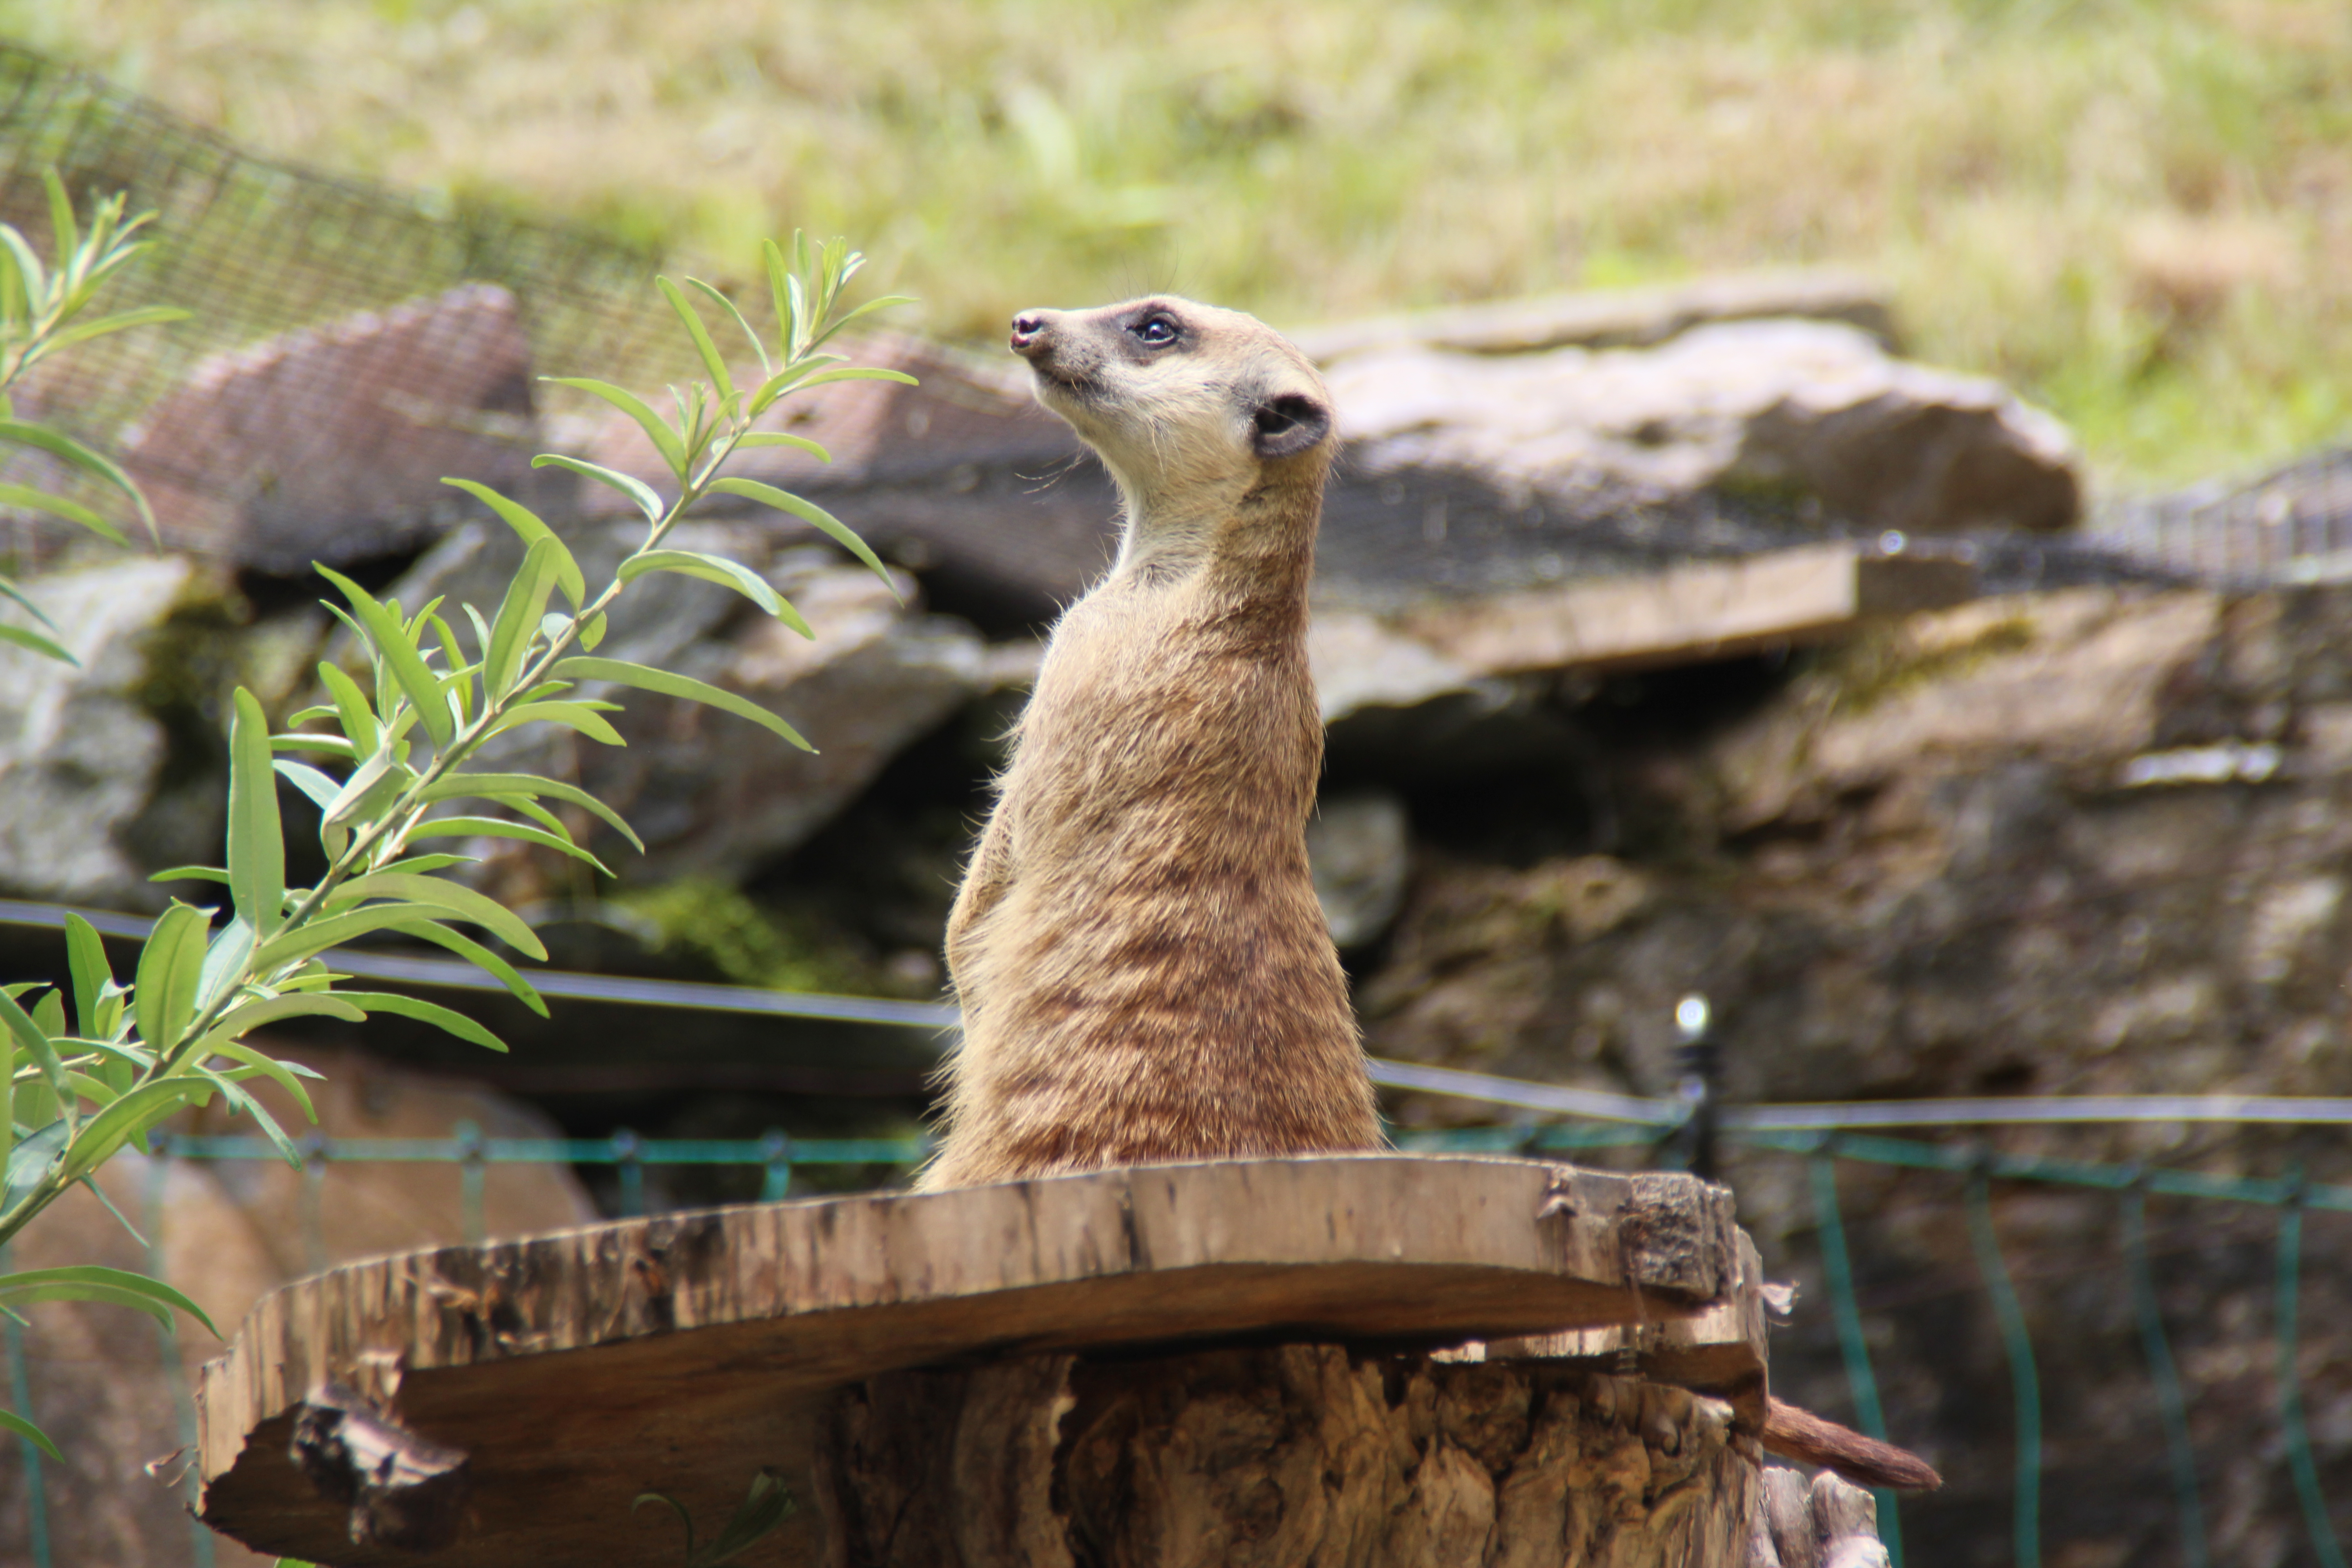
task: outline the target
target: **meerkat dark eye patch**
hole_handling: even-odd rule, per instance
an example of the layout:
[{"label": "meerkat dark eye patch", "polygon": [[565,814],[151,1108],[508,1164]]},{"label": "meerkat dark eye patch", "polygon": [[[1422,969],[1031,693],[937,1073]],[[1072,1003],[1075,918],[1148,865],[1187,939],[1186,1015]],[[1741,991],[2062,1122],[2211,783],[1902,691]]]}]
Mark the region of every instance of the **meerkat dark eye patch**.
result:
[{"label": "meerkat dark eye patch", "polygon": [[1269,399],[1257,406],[1253,416],[1255,450],[1261,458],[1276,458],[1296,455],[1318,445],[1329,431],[1329,413],[1313,398],[1298,395],[1282,395]]}]

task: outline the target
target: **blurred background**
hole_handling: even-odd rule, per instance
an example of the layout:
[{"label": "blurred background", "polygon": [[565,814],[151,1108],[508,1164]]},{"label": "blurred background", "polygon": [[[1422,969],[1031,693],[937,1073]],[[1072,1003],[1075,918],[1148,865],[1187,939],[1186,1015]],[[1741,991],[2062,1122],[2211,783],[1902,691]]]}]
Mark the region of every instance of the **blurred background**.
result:
[{"label": "blurred background", "polygon": [[[279,718],[312,700],[315,660],[342,657],[310,561],[404,597],[496,595],[510,542],[434,480],[465,473],[528,496],[589,564],[617,558],[614,514],[524,466],[548,447],[629,466],[627,437],[534,377],[595,374],[646,389],[691,373],[645,283],[656,268],[748,284],[763,236],[843,233],[869,255],[868,289],[918,297],[860,350],[925,382],[812,404],[834,469],[777,471],[859,527],[900,573],[904,606],[806,530],[715,510],[691,525],[793,597],[820,635],[789,646],[708,584],[662,578],[615,642],[768,702],[824,749],[813,759],[687,705],[633,699],[625,753],[565,745],[529,758],[619,805],[649,852],[600,838],[614,883],[490,842],[481,884],[530,912],[564,973],[637,984],[633,999],[551,991],[553,1016],[441,988],[515,1045],[497,1059],[392,1019],[278,1040],[333,1081],[307,1173],[243,1156],[226,1122],[111,1173],[173,1279],[230,1317],[269,1285],[343,1257],[666,1207],[897,1183],[919,1144],[942,1027],[940,926],[1045,627],[1106,560],[1110,487],[1003,363],[1012,312],[1166,289],[1259,312],[1325,364],[1349,445],[1326,512],[1314,650],[1330,741],[1316,869],[1377,1058],[1591,1091],[1670,1098],[1691,1069],[1675,1004],[1703,993],[1731,1106],[2137,1095],[2352,1096],[2352,9],[2320,3],[1337,5],[268,4],[258,0],[0,0],[0,217],[46,241],[41,168],[159,210],[160,246],[121,287],[195,313],[27,388],[18,403],[117,453],[154,495],[170,549],[125,556],[10,513],[14,570],[74,638],[79,671],[0,650],[0,963],[13,980],[61,971],[52,906],[152,914],[151,872],[218,854],[227,691],[243,682]],[[2212,1106],[2164,1119],[1727,1136],[1720,1168],[1795,1312],[1774,1338],[1775,1392],[1922,1451],[1949,1483],[1899,1510],[1903,1563],[2321,1565],[2352,1519],[2352,1152],[2337,1124],[2246,1123]],[[43,1510],[58,1562],[241,1562],[134,1471],[185,1426],[166,1369],[206,1353],[96,1310],[58,1310],[12,1352],[67,1460],[0,1468],[0,1540]],[[1416,1088],[1396,1070],[1383,1108],[1412,1147],[1524,1149],[1633,1166],[1687,1158],[1668,1134]],[[698,984],[857,999],[802,1005],[674,989]],[[483,1136],[540,1154],[485,1164]]]}]

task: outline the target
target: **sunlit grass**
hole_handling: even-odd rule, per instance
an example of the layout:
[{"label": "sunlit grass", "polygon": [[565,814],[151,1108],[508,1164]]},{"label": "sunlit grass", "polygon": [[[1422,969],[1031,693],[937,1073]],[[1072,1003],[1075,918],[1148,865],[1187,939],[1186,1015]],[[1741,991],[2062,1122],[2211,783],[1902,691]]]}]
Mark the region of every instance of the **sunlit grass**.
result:
[{"label": "sunlit grass", "polygon": [[498,0],[478,5],[343,0],[0,0],[0,28],[87,61],[254,146],[325,166],[589,223],[729,263],[759,234],[796,225],[856,235],[894,287],[922,295],[933,331],[990,338],[1014,308],[1171,287],[1295,322],[1430,303],[1770,263],[1842,262],[1887,278],[1916,353],[2009,379],[2068,418],[2108,471],[2142,482],[2246,465],[2345,433],[2352,405],[2352,5],[2246,0],[1951,0],[1378,5],[1357,0],[1147,5],[1100,0],[919,0],[845,5],[797,0]]}]

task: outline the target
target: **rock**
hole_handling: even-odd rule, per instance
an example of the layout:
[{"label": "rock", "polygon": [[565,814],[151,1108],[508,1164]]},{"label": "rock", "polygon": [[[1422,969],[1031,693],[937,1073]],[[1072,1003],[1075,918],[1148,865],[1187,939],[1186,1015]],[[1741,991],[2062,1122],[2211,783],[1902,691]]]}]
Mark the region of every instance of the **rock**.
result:
[{"label": "rock", "polygon": [[23,590],[58,625],[57,639],[79,659],[78,669],[10,645],[0,645],[0,886],[23,896],[100,903],[153,898],[121,837],[146,807],[166,745],[163,731],[137,698],[148,669],[144,641],[166,617],[192,574],[185,560],[143,558],[29,580]]},{"label": "rock", "polygon": [[[100,1175],[110,1200],[157,1246],[143,1247],[84,1189],[68,1194],[15,1240],[11,1263],[20,1268],[96,1264],[159,1274],[195,1300],[226,1334],[261,1294],[316,1268],[365,1255],[465,1240],[457,1170],[450,1165],[396,1163],[331,1165],[317,1189],[315,1224],[305,1221],[305,1178],[278,1162],[153,1161],[134,1152],[117,1156]],[[41,1468],[53,1561],[163,1568],[198,1562],[194,1536],[203,1535],[218,1568],[270,1563],[193,1523],[172,1480],[184,1473],[187,1457],[172,1458],[194,1430],[186,1389],[196,1363],[220,1349],[193,1320],[181,1319],[176,1341],[163,1337],[149,1317],[119,1307],[47,1302],[28,1308],[25,1346],[34,1413],[65,1455]],[[558,1130],[536,1114],[495,1095],[439,1084],[347,1052],[278,1045],[272,1050],[326,1072],[329,1081],[312,1087],[322,1132],[340,1137],[447,1137],[461,1121],[494,1136],[555,1137]],[[586,1224],[596,1215],[566,1165],[499,1165],[487,1170],[482,1199],[487,1230],[501,1236]],[[28,1540],[24,1466],[0,1464],[0,1540]],[[249,1134],[251,1125],[211,1112],[199,1114],[190,1131]],[[142,1468],[161,1459],[159,1481]]]},{"label": "rock", "polygon": [[1578,291],[1436,309],[1291,331],[1288,334],[1308,356],[1325,366],[1367,352],[1409,345],[1485,355],[1521,354],[1566,346],[1601,348],[1650,346],[1710,322],[1789,318],[1844,322],[1889,345],[1895,337],[1889,298],[1884,287],[1857,275],[1827,268],[1733,273],[1656,286]]},{"label": "rock", "polygon": [[498,285],[477,282],[380,311],[365,311],[208,358],[122,436],[123,455],[171,542],[283,575],[304,571],[314,558],[333,563],[398,552],[459,513],[460,496],[438,481],[445,474],[467,477],[507,489],[533,484],[528,458],[539,436],[533,416],[530,348],[511,294]]},{"label": "rock", "polygon": [[1403,801],[1386,790],[1363,790],[1324,798],[1307,826],[1307,844],[1317,894],[1336,944],[1343,950],[1369,944],[1385,931],[1402,904],[1409,866],[1408,819]]},{"label": "rock", "polygon": [[851,801],[900,749],[934,728],[990,685],[990,660],[982,640],[964,622],[907,609],[865,568],[837,565],[829,552],[797,550],[780,559],[768,574],[816,631],[813,641],[756,614],[727,638],[705,638],[674,661],[674,668],[759,701],[792,724],[819,750],[804,752],[751,722],[701,705],[636,691],[623,693],[627,711],[610,717],[629,744],[622,750],[583,742],[577,746],[578,780],[628,818],[647,847],[642,858],[617,843],[608,862],[625,878],[657,880],[698,871],[740,880],[765,861],[796,847]]},{"label": "rock", "polygon": [[1595,351],[1571,348],[1498,359],[1412,348],[1362,354],[1337,364],[1328,376],[1356,468],[1371,479],[1414,469],[1459,469],[1484,476],[1503,490],[1555,496],[1580,511],[1664,507],[1707,489],[1780,488],[1811,497],[1831,514],[1866,529],[1938,533],[2000,526],[2048,530],[2072,525],[2081,504],[2076,456],[2063,428],[1993,384],[1892,359],[1863,331],[1829,322],[1770,321],[1699,326],[1654,349]]},{"label": "rock", "polygon": [[[1712,1002],[1732,1104],[2016,1094],[2189,1093],[2352,1095],[2352,922],[2342,868],[2352,860],[2352,590],[2339,587],[2251,595],[2077,590],[1962,605],[1874,633],[1766,693],[1732,721],[1654,735],[1618,721],[1580,764],[1580,781],[1640,823],[1610,854],[1557,855],[1530,866],[1473,861],[1424,846],[1381,965],[1358,994],[1371,1052],[1618,1092],[1673,1089],[1675,1001],[1696,990]],[[2097,1562],[2158,1556],[2170,1517],[2138,1502],[2168,1486],[2141,1361],[2101,1349],[2136,1342],[2112,1192],[1995,1182],[1996,1223],[2038,1347],[2053,1485],[2043,1500],[2046,1539],[2097,1542]],[[1948,1176],[1842,1161],[1849,1240],[1891,1431],[1946,1474],[1936,1502],[1904,1506],[1906,1527],[1977,1533],[1972,1518],[2006,1515],[2011,1458],[2005,1366]],[[2150,1197],[2158,1284],[2196,1423],[2207,1496],[2248,1500],[2209,1516],[2214,1561],[2249,1561],[2301,1529],[2272,1453],[2220,1435],[2271,1429],[2272,1221],[2236,1222],[2224,1205]],[[2336,1141],[2282,1130],[2086,1125],[2057,1131],[1965,1134],[2017,1152],[2269,1176],[2300,1161],[2315,1182],[2352,1183],[2352,1159]],[[1774,1274],[1822,1289],[1805,1168],[1784,1152],[1734,1145],[1725,1169]],[[1775,1337],[1773,1392],[1833,1416],[1851,1406],[1825,1313]],[[2305,1247],[2305,1303],[2352,1291],[2352,1244],[2315,1226]],[[2315,1431],[2352,1432],[2343,1379],[2310,1371],[2305,1383]],[[1392,1107],[1405,1125],[1496,1121],[1497,1109],[1420,1096]],[[2352,1331],[2306,1311],[2306,1368],[2352,1365]],[[2318,1443],[2323,1491],[2352,1486],[2352,1441]]]}]

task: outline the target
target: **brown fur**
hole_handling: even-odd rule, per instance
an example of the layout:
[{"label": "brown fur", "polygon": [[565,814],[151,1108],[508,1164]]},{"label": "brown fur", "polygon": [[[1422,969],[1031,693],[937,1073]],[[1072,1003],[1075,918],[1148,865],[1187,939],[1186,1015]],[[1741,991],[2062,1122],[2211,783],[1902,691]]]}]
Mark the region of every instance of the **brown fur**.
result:
[{"label": "brown fur", "polygon": [[1035,371],[1040,396],[1102,455],[1126,503],[1120,552],[1107,578],[1069,608],[1055,629],[992,811],[949,921],[947,955],[963,1015],[963,1037],[948,1068],[944,1143],[919,1184],[935,1188],[1171,1159],[1371,1149],[1382,1142],[1344,977],[1312,888],[1303,836],[1321,765],[1322,728],[1306,658],[1307,590],[1332,442],[1328,396],[1304,355],[1249,316],[1160,298],[1081,312],[1030,311],[1015,321],[1014,347]]}]

